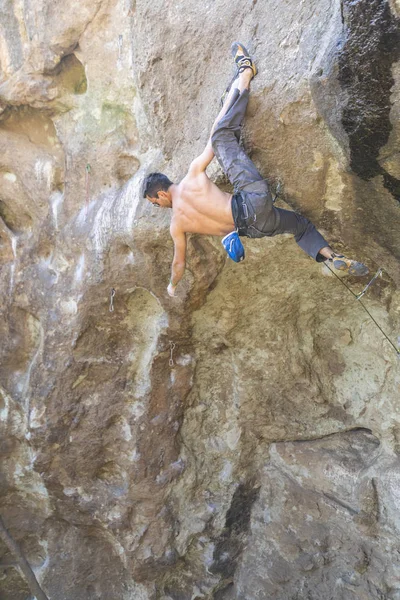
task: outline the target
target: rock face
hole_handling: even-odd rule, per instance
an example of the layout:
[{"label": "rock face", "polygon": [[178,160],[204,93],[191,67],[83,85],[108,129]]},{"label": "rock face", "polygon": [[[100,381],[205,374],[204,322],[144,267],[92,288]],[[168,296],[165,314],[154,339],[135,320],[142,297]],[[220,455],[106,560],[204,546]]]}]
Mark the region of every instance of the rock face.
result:
[{"label": "rock face", "polygon": [[[399,362],[396,350],[400,326],[400,196],[399,113],[400,109],[399,4],[397,0],[331,0],[180,3],[173,1],[86,0],[70,3],[1,0],[0,7],[0,295],[0,442],[1,464],[0,513],[10,533],[19,543],[49,600],[245,600],[400,599],[399,520],[400,485]],[[356,299],[325,267],[311,261],[288,236],[246,242],[246,261],[239,266],[227,260],[218,239],[189,235],[187,272],[174,301],[166,295],[172,253],[168,211],[156,211],[139,193],[144,174],[159,169],[177,181],[206,143],[222,91],[231,74],[230,42],[243,39],[256,57],[260,72],[253,83],[243,143],[264,176],[284,187],[280,203],[308,215],[335,246],[384,271],[362,300],[390,343]],[[13,556],[0,544],[0,596],[6,600],[27,600],[31,594]],[[217,183],[227,185],[215,160],[208,173]],[[368,282],[349,278],[346,283],[356,295]]]}]

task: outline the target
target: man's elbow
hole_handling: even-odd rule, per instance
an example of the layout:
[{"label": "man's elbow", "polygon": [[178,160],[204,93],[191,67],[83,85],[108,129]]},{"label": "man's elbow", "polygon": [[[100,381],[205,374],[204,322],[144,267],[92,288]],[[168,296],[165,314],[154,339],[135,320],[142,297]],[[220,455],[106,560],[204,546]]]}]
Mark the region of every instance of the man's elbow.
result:
[{"label": "man's elbow", "polygon": [[188,171],[193,174],[196,174],[204,170],[203,167],[200,157],[197,157],[197,158],[193,160],[189,167],[189,169]]},{"label": "man's elbow", "polygon": [[174,261],[172,266],[175,270],[184,271],[185,269],[185,261],[177,260],[179,261]]}]

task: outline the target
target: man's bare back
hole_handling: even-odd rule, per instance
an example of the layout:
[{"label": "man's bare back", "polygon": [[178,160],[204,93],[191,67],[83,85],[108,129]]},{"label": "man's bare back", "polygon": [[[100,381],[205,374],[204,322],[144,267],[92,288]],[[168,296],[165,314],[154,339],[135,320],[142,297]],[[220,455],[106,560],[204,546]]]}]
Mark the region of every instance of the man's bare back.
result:
[{"label": "man's bare back", "polygon": [[235,228],[232,213],[231,204],[232,195],[221,190],[209,179],[204,171],[194,173],[190,170],[184,179],[177,185],[171,186],[172,202],[172,209],[171,232],[193,233],[224,236]]}]

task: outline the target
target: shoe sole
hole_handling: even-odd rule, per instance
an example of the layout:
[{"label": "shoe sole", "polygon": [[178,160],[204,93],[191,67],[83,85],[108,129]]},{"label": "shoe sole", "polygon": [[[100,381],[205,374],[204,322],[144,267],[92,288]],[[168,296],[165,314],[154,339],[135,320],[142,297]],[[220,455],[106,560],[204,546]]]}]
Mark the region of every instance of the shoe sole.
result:
[{"label": "shoe sole", "polygon": [[250,58],[251,58],[249,53],[245,46],[242,44],[238,42],[233,42],[231,46],[231,53],[234,58],[235,58],[236,55],[238,50],[238,48],[240,45],[246,55]]}]

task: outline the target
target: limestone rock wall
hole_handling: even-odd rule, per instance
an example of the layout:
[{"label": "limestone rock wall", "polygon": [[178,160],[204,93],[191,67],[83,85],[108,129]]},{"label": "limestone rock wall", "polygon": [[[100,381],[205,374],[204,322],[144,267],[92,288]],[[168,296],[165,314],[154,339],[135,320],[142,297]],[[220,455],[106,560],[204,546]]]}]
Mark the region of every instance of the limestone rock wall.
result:
[{"label": "limestone rock wall", "polygon": [[[1,459],[0,512],[50,600],[239,600],[400,599],[399,527],[400,463],[399,384],[400,284],[399,33],[400,6],[396,0],[271,0],[195,2],[102,0],[61,3],[0,0],[0,451]],[[266,178],[282,185],[281,204],[309,216],[334,245],[384,272],[363,298],[366,307],[392,341],[391,345],[351,293],[326,268],[311,261],[288,236],[246,242],[246,261],[239,266],[227,260],[218,239],[189,235],[187,270],[176,299],[166,296],[172,252],[168,211],[158,211],[140,197],[141,180],[151,170],[161,170],[177,181],[204,146],[232,67],[229,49],[234,38],[246,42],[259,63],[243,135],[244,146]],[[6,600],[29,600],[30,592],[13,556],[0,544],[0,596]],[[217,183],[227,185],[215,160],[208,172]],[[358,294],[367,282],[349,278],[346,283]]]}]

